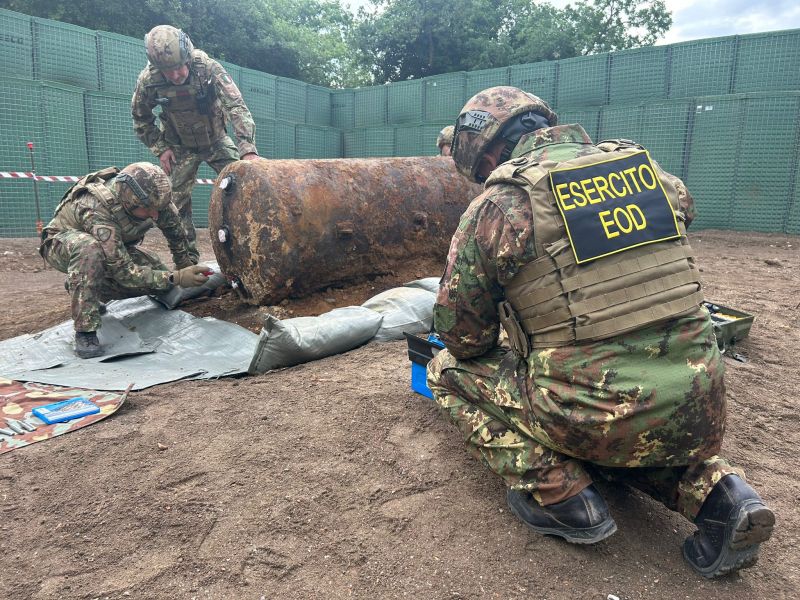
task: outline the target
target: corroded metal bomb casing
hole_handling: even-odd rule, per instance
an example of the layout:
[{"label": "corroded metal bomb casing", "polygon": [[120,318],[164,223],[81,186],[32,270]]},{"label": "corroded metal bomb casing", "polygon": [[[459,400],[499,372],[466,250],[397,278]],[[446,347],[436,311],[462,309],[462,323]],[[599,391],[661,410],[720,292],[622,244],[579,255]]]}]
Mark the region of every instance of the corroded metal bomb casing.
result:
[{"label": "corroded metal bomb casing", "polygon": [[242,297],[252,304],[274,304],[288,297],[300,297],[328,287],[361,281],[369,277],[387,273],[420,259],[440,259],[444,263],[451,238],[465,209],[482,189],[458,174],[451,157],[412,157],[408,158],[239,161],[231,164],[220,173],[213,190],[209,210],[209,225],[215,254],[223,272],[232,279]]}]

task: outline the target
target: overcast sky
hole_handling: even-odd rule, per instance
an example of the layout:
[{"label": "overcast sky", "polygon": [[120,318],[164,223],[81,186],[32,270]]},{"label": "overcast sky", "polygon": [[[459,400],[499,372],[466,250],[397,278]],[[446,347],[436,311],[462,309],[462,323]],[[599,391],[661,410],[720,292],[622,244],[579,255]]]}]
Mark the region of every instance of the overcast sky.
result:
[{"label": "overcast sky", "polygon": [[[672,12],[673,26],[658,43],[666,44],[695,39],[787,29],[800,28],[800,0],[666,0],[667,9]],[[342,0],[343,4],[348,5],[354,10],[369,3],[365,0]],[[561,7],[571,2],[568,0],[550,0],[551,4]],[[458,0],[454,0],[453,9],[457,8]]]}]

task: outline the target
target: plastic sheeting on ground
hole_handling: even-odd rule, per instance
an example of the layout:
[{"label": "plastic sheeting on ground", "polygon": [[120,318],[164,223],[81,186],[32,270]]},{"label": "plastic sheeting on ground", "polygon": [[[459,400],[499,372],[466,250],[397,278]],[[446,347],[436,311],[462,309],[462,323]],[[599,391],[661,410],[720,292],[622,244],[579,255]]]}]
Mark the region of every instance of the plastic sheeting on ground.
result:
[{"label": "plastic sheeting on ground", "polygon": [[104,390],[123,390],[132,382],[134,391],[179,379],[212,379],[246,372],[258,342],[257,335],[235,324],[211,318],[198,318],[179,310],[167,310],[148,296],[109,302],[107,314],[102,317],[103,326],[98,330],[98,337],[105,350],[104,356],[91,359],[78,359],[73,350],[74,333],[72,320],[33,335],[27,334],[0,342],[0,376],[17,380]]}]

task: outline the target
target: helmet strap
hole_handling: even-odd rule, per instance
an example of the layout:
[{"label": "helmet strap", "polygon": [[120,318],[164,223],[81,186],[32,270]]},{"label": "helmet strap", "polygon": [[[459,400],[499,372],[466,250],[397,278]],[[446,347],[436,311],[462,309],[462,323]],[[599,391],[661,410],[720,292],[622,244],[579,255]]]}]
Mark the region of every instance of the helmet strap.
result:
[{"label": "helmet strap", "polygon": [[122,172],[116,175],[116,179],[118,182],[126,184],[144,207],[150,207],[150,202],[148,194],[144,191],[137,181],[128,173]]}]

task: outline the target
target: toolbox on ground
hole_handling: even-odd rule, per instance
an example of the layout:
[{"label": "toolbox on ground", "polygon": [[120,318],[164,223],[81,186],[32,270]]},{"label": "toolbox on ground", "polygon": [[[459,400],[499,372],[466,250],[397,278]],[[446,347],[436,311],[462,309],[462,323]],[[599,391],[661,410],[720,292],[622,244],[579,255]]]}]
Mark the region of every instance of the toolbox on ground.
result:
[{"label": "toolbox on ground", "polygon": [[411,361],[411,386],[412,390],[433,400],[433,395],[427,384],[426,377],[426,370],[428,362],[445,346],[434,332],[424,337],[404,332],[408,346],[408,356]]},{"label": "toolbox on ground", "polygon": [[708,301],[703,304],[708,310],[712,320],[719,349],[724,352],[728,347],[745,338],[748,334],[755,316]]}]

